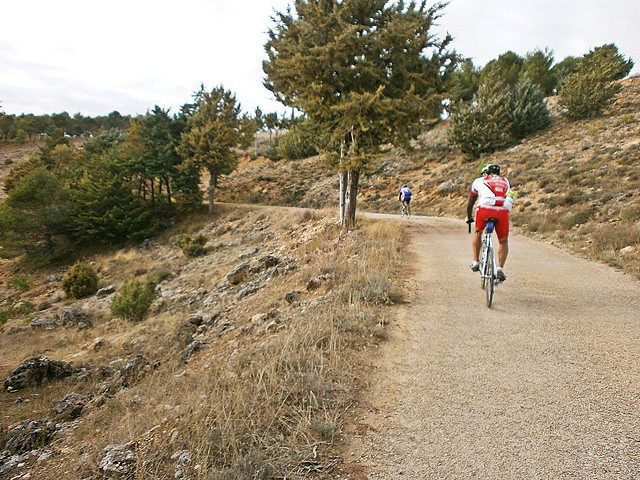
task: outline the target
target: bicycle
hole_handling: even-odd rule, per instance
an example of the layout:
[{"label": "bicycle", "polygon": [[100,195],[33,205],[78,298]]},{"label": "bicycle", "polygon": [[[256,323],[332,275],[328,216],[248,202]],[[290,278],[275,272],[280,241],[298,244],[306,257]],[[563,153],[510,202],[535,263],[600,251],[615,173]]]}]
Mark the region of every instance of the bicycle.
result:
[{"label": "bicycle", "polygon": [[[501,283],[497,277],[496,273],[495,252],[493,245],[492,236],[495,229],[495,224],[498,221],[492,217],[486,220],[482,244],[480,260],[481,288],[485,290],[487,307],[492,308],[495,291],[495,287]],[[471,225],[469,222],[469,232],[471,232]]]},{"label": "bicycle", "polygon": [[411,213],[410,210],[410,203],[405,201],[402,201],[401,209],[401,213],[402,217],[405,217],[410,218]]}]

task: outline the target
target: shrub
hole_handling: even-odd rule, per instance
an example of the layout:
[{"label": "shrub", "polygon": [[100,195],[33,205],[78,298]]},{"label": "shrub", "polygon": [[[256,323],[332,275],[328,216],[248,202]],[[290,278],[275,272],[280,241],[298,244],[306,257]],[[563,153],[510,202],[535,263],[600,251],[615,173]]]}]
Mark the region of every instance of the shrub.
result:
[{"label": "shrub", "polygon": [[277,145],[277,149],[280,156],[291,160],[307,158],[318,154],[318,152],[312,143],[310,135],[303,128],[294,128],[279,138]]},{"label": "shrub", "polygon": [[204,247],[208,240],[208,239],[205,235],[201,234],[194,236],[187,234],[183,234],[178,240],[177,244],[182,250],[185,255],[189,257],[195,257],[204,255],[206,253],[206,249]]},{"label": "shrub", "polygon": [[544,100],[544,96],[540,90],[531,82],[525,79],[519,82],[514,89],[511,102],[513,124],[512,125],[512,131],[514,138],[519,139],[523,138],[532,133],[546,128],[551,125],[551,119]]},{"label": "shrub", "polygon": [[81,262],[72,266],[67,272],[62,282],[62,287],[67,296],[71,298],[82,298],[96,293],[98,286],[98,276],[94,268],[86,262]]},{"label": "shrub", "polygon": [[133,279],[123,285],[119,291],[115,296],[111,305],[111,311],[114,316],[129,321],[139,322],[144,319],[157,295],[156,284],[153,280],[149,279],[142,282],[136,279]]},{"label": "shrub", "polygon": [[35,307],[32,303],[28,302],[19,302],[18,304],[10,306],[9,307],[0,309],[0,325],[4,324],[8,320],[14,317],[25,315],[35,312]]},{"label": "shrub", "polygon": [[552,123],[542,93],[532,82],[526,79],[522,80],[511,90],[507,85],[489,77],[474,96],[475,103],[464,108],[453,115],[449,142],[473,158],[508,147],[516,141],[534,132],[548,127]]},{"label": "shrub", "polygon": [[628,222],[620,222],[618,223],[604,226],[595,231],[592,236],[593,243],[592,246],[597,251],[617,251],[625,247],[640,244],[640,229],[634,223]]},{"label": "shrub", "polygon": [[28,277],[24,276],[15,276],[10,278],[8,282],[9,284],[18,290],[22,293],[27,291],[31,288],[32,284]]},{"label": "shrub", "polygon": [[606,108],[610,106],[621,87],[619,84],[603,80],[599,72],[595,70],[585,71],[581,70],[570,76],[563,85],[559,95],[559,104],[566,109],[565,115],[572,120],[583,119],[601,115]]}]

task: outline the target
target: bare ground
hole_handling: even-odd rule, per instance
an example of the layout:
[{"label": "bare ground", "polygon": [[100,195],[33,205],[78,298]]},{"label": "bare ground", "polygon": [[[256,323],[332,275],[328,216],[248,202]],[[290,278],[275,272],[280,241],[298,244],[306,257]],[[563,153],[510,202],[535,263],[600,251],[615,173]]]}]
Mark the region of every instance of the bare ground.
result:
[{"label": "bare ground", "polygon": [[571,256],[553,246],[513,234],[506,283],[498,287],[493,309],[487,309],[477,275],[470,272],[470,238],[463,223],[456,220],[412,217],[409,229],[409,263],[415,271],[406,273],[414,297],[401,310],[398,322],[391,329],[391,338],[378,358],[364,414],[354,420],[353,440],[349,446],[353,478],[388,479],[502,478],[561,479],[640,479],[640,281],[604,265]]}]

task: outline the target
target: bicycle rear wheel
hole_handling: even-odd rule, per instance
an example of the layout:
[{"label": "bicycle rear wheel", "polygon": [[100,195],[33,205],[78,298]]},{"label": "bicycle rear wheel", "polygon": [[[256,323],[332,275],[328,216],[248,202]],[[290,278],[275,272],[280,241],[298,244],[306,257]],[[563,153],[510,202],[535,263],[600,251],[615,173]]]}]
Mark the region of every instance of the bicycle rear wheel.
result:
[{"label": "bicycle rear wheel", "polygon": [[494,258],[494,254],[493,250],[490,246],[487,252],[486,267],[486,279],[485,289],[487,305],[490,309],[492,306],[495,289],[496,280],[495,271]]}]

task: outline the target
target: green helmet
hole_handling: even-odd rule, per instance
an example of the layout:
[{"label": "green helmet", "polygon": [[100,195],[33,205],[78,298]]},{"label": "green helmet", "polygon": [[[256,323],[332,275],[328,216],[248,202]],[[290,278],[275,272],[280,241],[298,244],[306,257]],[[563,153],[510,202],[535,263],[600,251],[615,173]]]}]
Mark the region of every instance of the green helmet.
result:
[{"label": "green helmet", "polygon": [[481,170],[481,174],[485,175],[500,175],[500,166],[495,164],[488,163],[483,166]]}]

